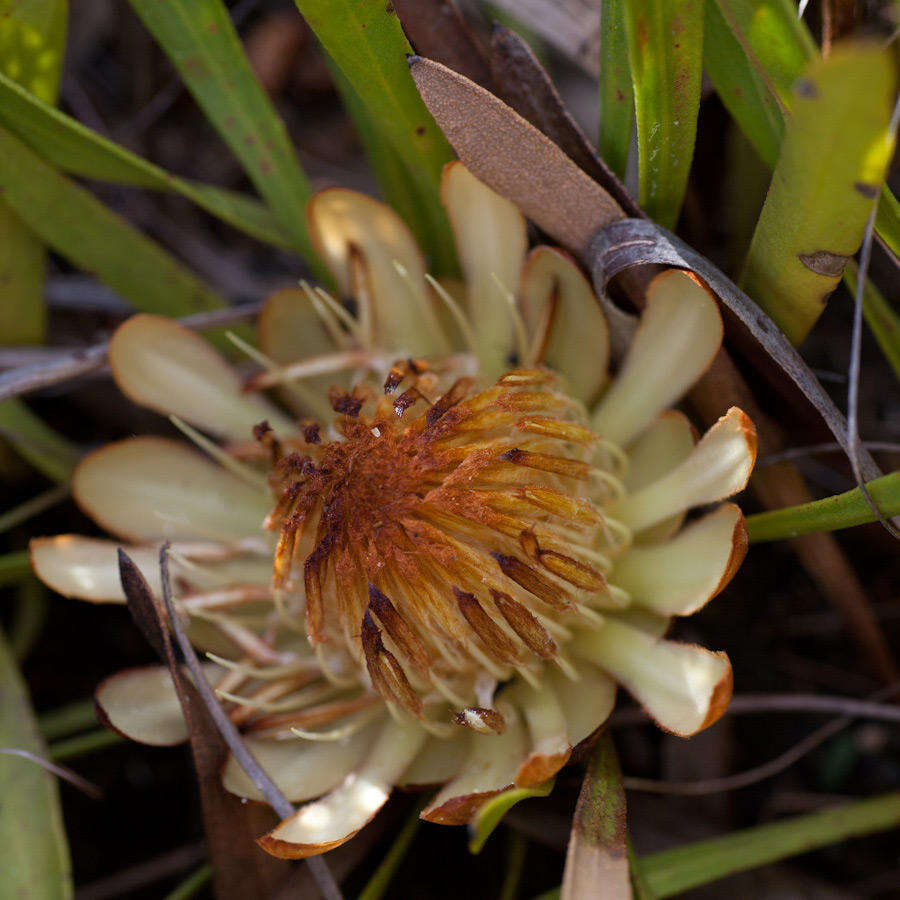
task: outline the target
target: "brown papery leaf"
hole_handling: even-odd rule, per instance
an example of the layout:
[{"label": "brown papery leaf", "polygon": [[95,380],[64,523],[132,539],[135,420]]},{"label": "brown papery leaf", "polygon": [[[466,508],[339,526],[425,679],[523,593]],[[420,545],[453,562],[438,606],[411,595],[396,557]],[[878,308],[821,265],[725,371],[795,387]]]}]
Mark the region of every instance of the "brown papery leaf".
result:
[{"label": "brown papery leaf", "polygon": [[499,25],[494,28],[491,43],[491,63],[498,94],[518,113],[553,141],[573,161],[604,188],[629,216],[641,218],[645,215],[617,177],[595,150],[563,103],[550,77],[526,42],[511,29]]},{"label": "brown papery leaf", "polygon": [[476,83],[488,89],[493,89],[491,67],[481,43],[452,0],[393,0],[393,5],[408,39],[418,54],[435,60],[464,75]]},{"label": "brown papery leaf", "polygon": [[153,595],[142,574],[130,558],[120,549],[119,554],[120,574],[129,609],[142,632],[169,668],[183,710],[198,781],[206,835],[216,895],[221,900],[243,900],[248,897],[271,897],[292,873],[290,865],[271,857],[258,848],[255,842],[256,837],[272,828],[276,820],[270,809],[260,804],[245,804],[236,796],[224,791],[219,774],[226,761],[227,748],[194,686],[184,673],[170,635],[162,605]]},{"label": "brown papery leaf", "polygon": [[632,900],[626,844],[626,801],[617,755],[610,735],[606,732],[600,738],[590,759],[574,814],[560,896],[561,900],[587,900],[592,897],[607,900]]},{"label": "brown papery leaf", "polygon": [[594,232],[602,226],[626,216],[622,209],[599,184],[578,167],[556,144],[494,95],[439,63],[419,57],[411,57],[409,62],[412,76],[425,103],[465,165],[476,177],[518,206],[524,214],[563,245],[579,255]]}]

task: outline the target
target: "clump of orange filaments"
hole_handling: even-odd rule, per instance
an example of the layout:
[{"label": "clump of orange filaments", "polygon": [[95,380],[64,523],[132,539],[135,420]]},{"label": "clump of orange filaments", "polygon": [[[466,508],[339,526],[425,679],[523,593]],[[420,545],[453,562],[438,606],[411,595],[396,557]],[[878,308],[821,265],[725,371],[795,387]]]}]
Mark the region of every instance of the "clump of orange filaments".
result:
[{"label": "clump of orange filaments", "polygon": [[280,532],[272,587],[286,613],[304,617],[308,640],[327,657],[336,679],[356,673],[387,701],[439,729],[430,711],[482,731],[502,731],[504,718],[491,707],[494,688],[517,671],[530,682],[545,663],[570,669],[565,653],[569,622],[597,619],[593,609],[616,607],[617,597],[604,575],[628,541],[628,532],[603,509],[621,499],[622,454],[584,426],[581,407],[557,388],[554,375],[546,369],[514,369],[486,388],[463,376],[442,390],[447,374],[429,370],[426,362],[410,360],[394,365],[380,395],[365,385],[331,397],[337,416],[332,440],[324,440],[321,425],[307,425],[303,444],[288,448],[264,433],[275,459],[270,477],[277,501],[266,525]]}]

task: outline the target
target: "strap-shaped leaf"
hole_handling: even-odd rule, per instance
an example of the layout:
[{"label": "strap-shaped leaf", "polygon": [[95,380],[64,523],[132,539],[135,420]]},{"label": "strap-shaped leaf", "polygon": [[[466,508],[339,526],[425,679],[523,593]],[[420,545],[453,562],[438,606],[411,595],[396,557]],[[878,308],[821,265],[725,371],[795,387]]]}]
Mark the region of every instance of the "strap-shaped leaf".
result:
[{"label": "strap-shaped leaf", "polygon": [[703,8],[692,0],[628,0],[624,8],[635,103],[639,160],[639,202],[649,216],[666,227],[673,228],[682,205],[694,149],[700,94],[703,34]]},{"label": "strap-shaped leaf", "polygon": [[[19,82],[51,104],[56,102],[60,73],[66,40],[67,0],[40,0],[30,3],[0,0],[0,69],[10,74],[12,83]],[[40,342],[44,335],[46,319],[43,291],[45,272],[45,252],[41,241],[4,202],[0,199],[0,283],[3,287],[3,301],[0,305],[0,331],[4,343]]]},{"label": "strap-shaped leaf", "polygon": [[42,158],[66,172],[91,179],[159,190],[178,192],[229,224],[265,242],[288,247],[293,239],[277,222],[265,206],[250,196],[177,177],[93,131],[35,96],[0,72],[0,123],[32,148]]},{"label": "strap-shaped leaf", "polygon": [[[3,801],[0,807],[0,870],[3,896],[55,900],[71,897],[73,893],[69,855],[60,806],[58,787],[54,776],[32,760],[3,752],[0,756],[0,783],[3,787]],[[0,704],[0,747],[22,751],[43,759],[47,759],[47,750],[38,730],[23,681],[4,638],[0,633],[0,684],[3,692]]]},{"label": "strap-shaped leaf", "polygon": [[620,179],[624,180],[631,142],[634,114],[634,99],[629,62],[628,42],[625,28],[623,0],[603,0],[601,20],[600,70],[599,77],[599,134],[598,149],[601,156]]},{"label": "strap-shaped leaf", "polygon": [[215,291],[197,278],[164,249],[107,208],[87,191],[52,168],[10,132],[0,126],[0,185],[5,200],[21,219],[45,242],[78,267],[93,273],[141,310],[176,316],[223,305],[223,300]]},{"label": "strap-shaped leaf", "polygon": [[131,5],[165,51],[208,118],[235,155],[285,231],[292,236],[294,244],[311,264],[315,264],[315,257],[307,236],[304,211],[310,188],[282,122],[255,76],[222,0],[130,0]]},{"label": "strap-shaped leaf", "polygon": [[296,0],[296,4],[322,44],[345,76],[404,162],[421,204],[428,228],[416,234],[424,251],[431,257],[434,270],[443,275],[454,268],[453,244],[448,222],[439,199],[438,189],[442,167],[453,157],[449,146],[418,94],[409,73],[406,58],[412,51],[391,4],[376,0]]},{"label": "strap-shaped leaf", "polygon": [[770,190],[758,221],[745,265],[743,286],[795,344],[801,341],[820,315],[826,299],[842,275],[847,258],[858,250],[872,205],[882,187],[894,142],[889,126],[896,82],[890,53],[874,44],[852,44],[836,47],[827,59],[815,59],[794,87],[789,116]]}]

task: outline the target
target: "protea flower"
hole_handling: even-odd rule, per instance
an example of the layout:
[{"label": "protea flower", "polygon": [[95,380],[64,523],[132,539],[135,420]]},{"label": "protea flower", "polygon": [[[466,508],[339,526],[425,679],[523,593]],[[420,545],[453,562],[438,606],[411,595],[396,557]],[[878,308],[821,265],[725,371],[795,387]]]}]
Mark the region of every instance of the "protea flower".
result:
[{"label": "protea flower", "polygon": [[[270,297],[259,323],[262,371],[246,382],[203,340],[169,320],[139,314],[120,327],[109,346],[113,377],[132,400],[173,417],[204,453],[160,437],[136,437],[101,448],[83,459],[72,482],[75,499],[115,540],[62,536],[32,542],[35,570],[56,591],[94,601],[121,601],[115,550],[121,540],[157,589],[156,546],[168,538],[179,605],[209,663],[208,676],[257,758],[299,810],[259,842],[274,855],[302,858],[345,842],[369,821],[396,787],[439,786],[422,818],[451,825],[467,822],[484,799],[512,785],[536,785],[553,776],[608,718],[619,683],[668,731],[688,736],[716,721],[729,703],[732,677],[726,654],[662,639],[672,616],[689,616],[727,585],[747,550],[742,514],[726,502],[684,523],[689,511],[721,501],[744,488],[755,457],[755,431],[743,412],[731,408],[699,441],[684,414],[670,408],[706,369],[721,344],[722,326],[716,304],[705,286],[685,272],[666,271],[650,283],[640,325],[610,383],[608,325],[588,281],[569,256],[545,245],[528,252],[525,223],[518,211],[456,163],[444,172],[443,196],[455,233],[466,284],[441,284],[430,278],[407,227],[386,205],[345,189],[324,190],[308,206],[309,229],[347,304],[305,285]],[[113,728],[152,745],[183,740],[185,730],[167,672],[150,668],[118,673],[99,687],[98,701]],[[223,773],[225,787],[241,796],[262,799],[233,760]],[[259,393],[273,387],[298,421]]]}]

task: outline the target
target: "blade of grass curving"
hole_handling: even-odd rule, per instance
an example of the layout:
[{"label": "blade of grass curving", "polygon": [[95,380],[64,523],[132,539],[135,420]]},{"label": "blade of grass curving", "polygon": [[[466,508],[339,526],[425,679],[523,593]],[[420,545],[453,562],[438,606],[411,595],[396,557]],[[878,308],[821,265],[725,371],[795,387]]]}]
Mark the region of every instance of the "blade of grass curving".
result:
[{"label": "blade of grass curving", "polygon": [[795,86],[790,115],[771,185],[753,237],[744,268],[743,287],[766,310],[794,344],[801,342],[821,313],[826,300],[841,277],[847,258],[858,250],[873,202],[882,186],[894,141],[889,126],[895,79],[890,53],[876,45],[859,43],[836,48],[827,60],[815,59]]},{"label": "blade of grass curving", "polygon": [[692,0],[630,0],[624,6],[637,126],[639,166],[639,203],[650,217],[666,227],[673,228],[677,220],[686,189],[695,143],[701,84],[703,31],[703,7]]},{"label": "blade of grass curving", "polygon": [[[60,74],[65,47],[68,10],[67,0],[45,0],[29,3],[0,0],[0,68],[9,74],[13,83],[19,82],[51,104],[57,101]],[[7,344],[38,343],[43,340],[46,323],[46,311],[43,296],[46,256],[41,240],[4,201],[0,198],[0,282],[3,286],[3,301],[0,305],[0,333]]]},{"label": "blade of grass curving", "polygon": [[[888,361],[899,380],[900,378],[900,316],[887,301],[871,280],[866,280],[863,299],[863,315],[883,354]],[[851,294],[855,295],[857,288],[857,269],[855,261],[849,260],[845,269],[843,278]],[[879,205],[883,202],[884,194],[879,201]]]},{"label": "blade of grass curving", "polygon": [[176,316],[224,305],[223,298],[195,276],[159,245],[138,231],[121,217],[104,206],[86,190],[52,168],[10,132],[0,126],[0,187],[9,205],[43,240],[76,266],[92,273],[140,309],[161,314]]},{"label": "blade of grass curving", "polygon": [[165,900],[189,900],[198,894],[210,881],[212,877],[212,868],[209,864],[205,864],[199,867],[186,878],[170,892],[166,895]]},{"label": "blade of grass curving", "polygon": [[658,898],[673,896],[723,877],[856,837],[893,828],[900,824],[900,791],[779,822],[737,831],[727,835],[644,856],[641,861],[645,879]]},{"label": "blade of grass curving", "polygon": [[601,11],[601,33],[599,87],[599,128],[598,149],[601,156],[610,166],[620,180],[624,181],[630,148],[634,119],[634,97],[630,69],[628,43],[624,17],[625,0],[603,0]]},{"label": "blade of grass curving", "polygon": [[125,742],[126,738],[105,728],[99,728],[94,730],[56,741],[50,744],[49,749],[50,758],[57,761],[68,760],[84,756]]},{"label": "blade of grass curving", "polygon": [[900,261],[900,202],[886,186],[881,191],[875,225],[876,232],[881,241],[893,254],[896,259]]},{"label": "blade of grass curving", "polygon": [[81,454],[77,447],[48,426],[24,404],[14,398],[0,402],[0,436],[9,442],[23,458],[44,475],[60,484],[68,483],[75,465]]},{"label": "blade of grass curving", "polygon": [[94,131],[35,96],[0,72],[0,123],[27,144],[46,161],[68,173],[92,179],[169,192],[177,192],[228,224],[264,242],[283,247],[292,247],[293,238],[275,219],[267,207],[251,196],[175,176]]},{"label": "blade of grass curving", "polygon": [[[750,542],[755,543],[784,539],[814,532],[838,530],[876,521],[876,517],[858,487],[849,491],[805,504],[754,514],[747,517],[747,525]],[[885,517],[892,517],[900,514],[900,472],[895,472],[866,483],[870,496]]]},{"label": "blade of grass curving", "polygon": [[606,732],[600,736],[589,762],[573,817],[560,896],[564,900],[571,900],[596,895],[597,888],[602,885],[602,896],[611,900],[631,900],[632,894],[626,845],[626,801],[617,754],[610,734]]},{"label": "blade of grass curving", "polygon": [[452,158],[450,147],[420,98],[408,70],[406,56],[412,52],[392,5],[381,0],[296,0],[296,4],[323,46],[356,91],[372,117],[388,138],[406,166],[428,224],[425,232],[416,234],[424,251],[430,256],[436,274],[451,274],[455,268],[455,251],[448,221],[439,197],[439,181],[444,164]]},{"label": "blade of grass curving", "polygon": [[241,163],[249,177],[296,248],[317,272],[321,269],[310,243],[306,228],[305,209],[311,190],[283,124],[253,71],[222,0],[128,0],[169,57],[207,117]]},{"label": "blade of grass curving", "polygon": [[368,161],[375,175],[384,199],[395,209],[416,235],[424,235],[430,226],[416,187],[402,158],[347,77],[326,51],[325,56],[345,110],[352,120],[364,149]]},{"label": "blade of grass curving", "polygon": [[[5,753],[0,755],[0,781],[3,785],[3,801],[0,807],[0,867],[4,897],[37,897],[53,900],[72,897],[71,865],[60,806],[58,785],[53,775],[27,758]],[[0,747],[23,751],[36,757],[46,758],[47,752],[37,727],[24,683],[4,638],[0,633],[0,683],[3,689],[3,701],[0,705]]]},{"label": "blade of grass curving", "polygon": [[555,780],[551,779],[532,788],[520,788],[516,787],[503,791],[488,799],[479,809],[469,824],[469,851],[474,854],[478,854],[492,833],[512,806],[525,799],[548,796],[555,786]]}]

